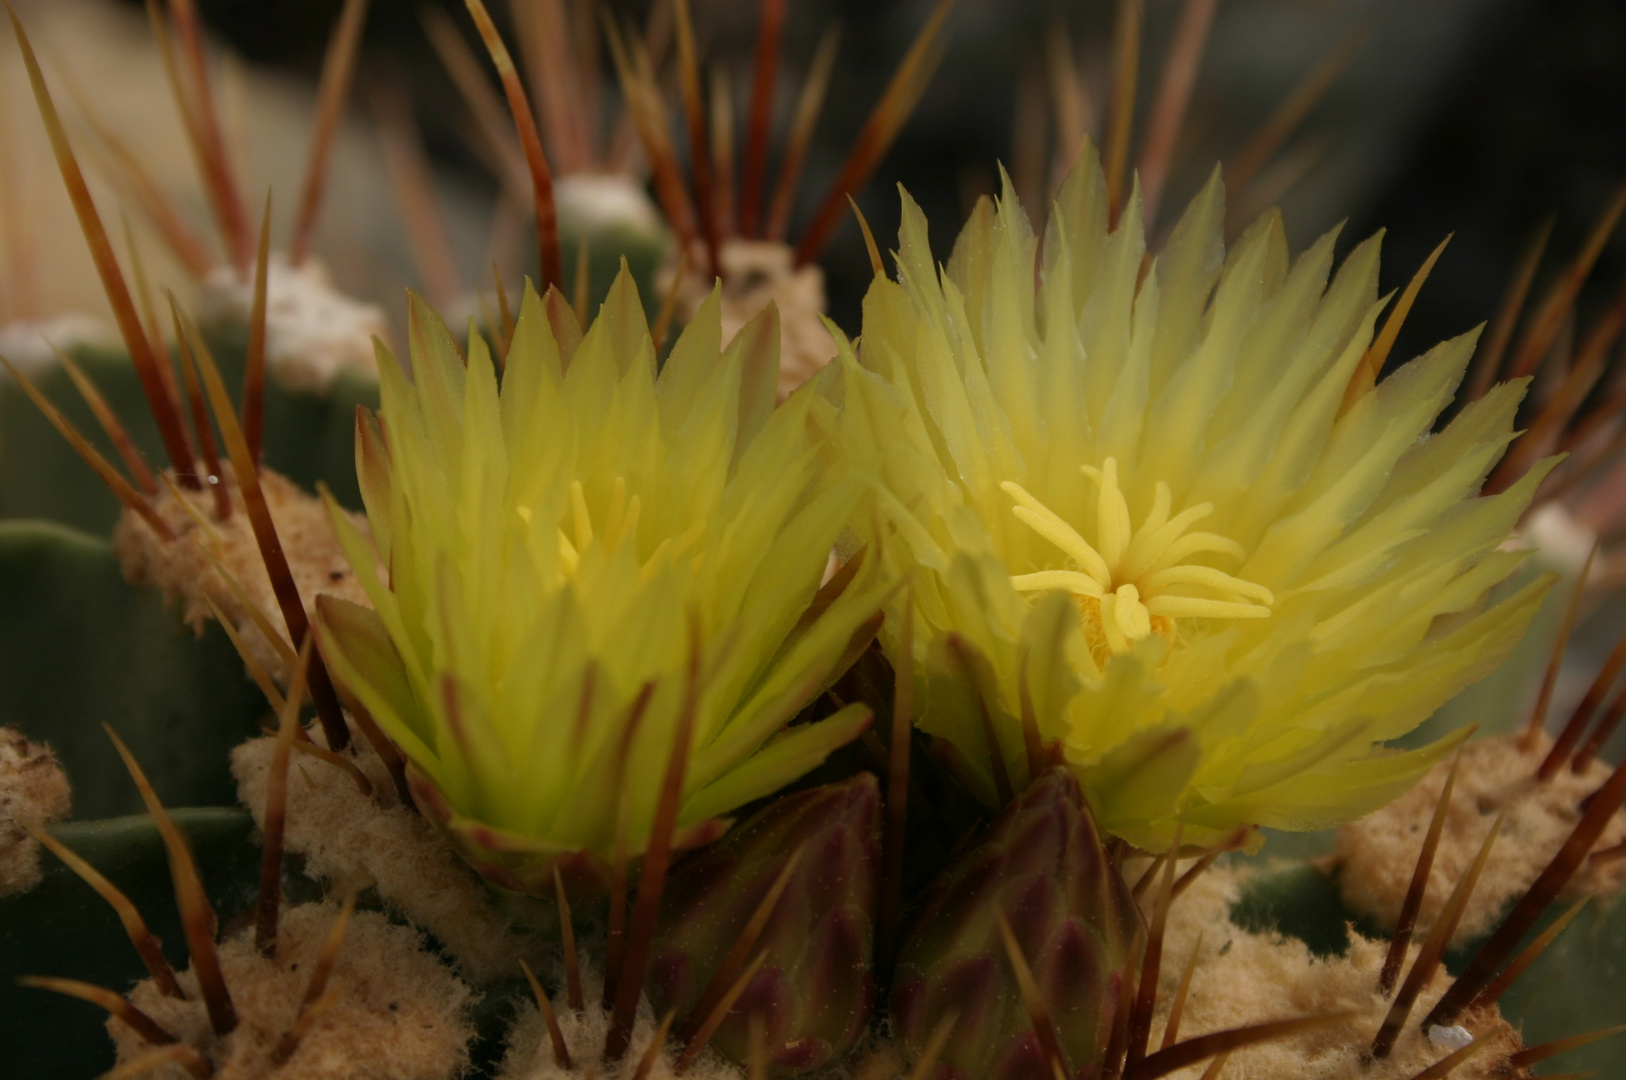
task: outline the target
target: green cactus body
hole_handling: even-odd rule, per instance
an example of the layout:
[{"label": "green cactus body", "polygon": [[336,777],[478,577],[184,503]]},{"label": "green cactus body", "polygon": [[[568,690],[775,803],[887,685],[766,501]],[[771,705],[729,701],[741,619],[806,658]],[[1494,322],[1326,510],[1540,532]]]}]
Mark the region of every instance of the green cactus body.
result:
[{"label": "green cactus body", "polygon": [[[0,377],[0,519],[44,519],[105,536],[120,517],[120,504],[13,382]],[[321,392],[288,388],[274,378],[268,381],[265,405],[265,462],[306,489],[325,483],[343,505],[357,508],[361,503],[354,465],[353,435],[355,406],[377,407],[377,381],[346,370]],[[149,461],[163,460],[157,426],[145,407],[137,374],[127,352],[84,348],[72,350],[73,359],[93,382]],[[36,384],[84,432],[97,433],[97,422],[61,368],[55,366],[35,377]],[[233,394],[239,394],[246,351],[246,330],[220,326],[209,336],[209,345]],[[108,453],[112,452],[95,433],[92,437]]]},{"label": "green cactus body", "polygon": [[1119,872],[1110,864],[1075,777],[1059,766],[1043,774],[1002,812],[979,842],[933,883],[901,950],[891,997],[891,1013],[911,1058],[922,1054],[934,1026],[946,1016],[956,1017],[934,1075],[945,1080],[1047,1080],[1054,1075],[1035,1034],[1002,939],[997,914],[1007,918],[1053,1017],[1070,1075],[1089,1074],[1102,1055],[1113,1023],[1122,971],[1130,956],[1140,917]]},{"label": "green cactus body", "polygon": [[819,1067],[849,1051],[865,1029],[876,992],[872,968],[872,945],[879,865],[880,797],[875,777],[865,773],[850,780],[789,795],[773,802],[715,844],[689,857],[673,872],[652,958],[650,989],[658,1010],[676,1008],[679,1028],[691,1034],[705,1022],[706,990],[741,933],[790,860],[799,851],[798,862],[751,952],[765,956],[710,1044],[736,1061],[747,1059],[750,1018],[760,1017],[769,1061],[776,1074],[793,1074]]}]

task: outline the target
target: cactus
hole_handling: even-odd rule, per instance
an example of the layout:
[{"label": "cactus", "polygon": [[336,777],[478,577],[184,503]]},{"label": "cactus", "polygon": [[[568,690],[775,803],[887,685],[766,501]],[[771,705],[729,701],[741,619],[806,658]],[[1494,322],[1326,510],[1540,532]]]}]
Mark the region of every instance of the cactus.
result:
[{"label": "cactus", "polygon": [[[499,292],[465,334],[414,299],[404,336],[414,367],[288,385],[326,362],[277,339],[320,200],[302,202],[288,253],[258,247],[210,108],[191,111],[228,262],[204,267],[208,337],[177,310],[170,358],[130,294],[93,203],[77,206],[125,333],[125,350],[72,352],[134,444],[94,487],[15,382],[1,385],[0,717],[49,744],[68,769],[80,818],[41,834],[43,882],[0,902],[0,1041],[24,1071],[87,1076],[112,1061],[90,1009],[42,988],[102,1003],[124,1068],[311,1075],[316,1057],[409,1075],[624,1076],[863,1069],[868,1076],[1153,1079],[1179,1070],[1350,1078],[1520,1075],[1580,1025],[1612,1022],[1618,914],[1572,901],[1616,891],[1626,774],[1594,759],[1614,722],[1607,677],[1549,740],[1546,690],[1529,730],[1471,744],[1442,729],[1397,751],[1389,744],[1510,652],[1551,581],[1500,548],[1550,471],[1579,507],[1595,460],[1541,460],[1554,441],[1586,445],[1571,392],[1521,406],[1517,384],[1485,390],[1428,439],[1471,350],[1461,341],[1379,378],[1426,267],[1380,328],[1374,244],[1358,248],[1326,289],[1330,239],[1292,266],[1269,218],[1222,255],[1223,191],[1212,183],[1150,260],[1137,207],[1156,205],[1168,162],[1149,153],[1144,204],[1088,155],[1063,190],[1042,255],[1009,187],[977,210],[944,268],[930,256],[923,217],[907,201],[895,281],[881,262],[854,342],[826,323],[808,264],[924,86],[948,7],[933,14],[793,254],[765,184],[767,127],[748,128],[739,202],[706,160],[732,136],[726,111],[700,116],[698,40],[685,2],[673,8],[691,154],[673,149],[654,65],[618,25],[606,37],[668,221],[590,229],[582,182],[609,158],[563,114],[547,5],[517,7],[528,75],[549,80],[540,137],[516,63],[480,0],[468,2],[510,104],[535,206],[541,288]],[[117,517],[120,541],[247,552],[189,600],[224,623],[189,636],[153,588],[126,586],[104,535]],[[1263,825],[1313,832],[1386,803],[1431,768],[1412,796],[1361,827],[1393,834],[1377,869],[1346,831],[1338,882],[1314,837],[1274,870],[1250,861]],[[1537,617],[1536,647],[1504,668],[1511,683],[1554,685],[1586,571]],[[410,1014],[434,1044],[368,1055],[407,984],[430,987]],[[753,99],[766,123],[786,5],[765,0]],[[210,94],[192,3],[173,0],[167,18],[196,95]],[[71,431],[100,422],[59,367],[31,377]],[[333,537],[305,544],[279,511],[326,484]],[[349,0],[323,93],[336,110],[365,4]],[[24,57],[70,190],[77,159],[24,37]],[[670,234],[665,313],[650,327],[639,292]],[[1539,359],[1563,319],[1548,306],[1518,349]],[[339,599],[325,556],[342,543],[354,589]],[[694,290],[685,263],[722,276],[721,291]],[[1619,1054],[1604,1042],[1571,1058],[1609,1067]],[[1565,994],[1532,989],[1561,968]],[[1521,863],[1514,836],[1543,838]]]}]

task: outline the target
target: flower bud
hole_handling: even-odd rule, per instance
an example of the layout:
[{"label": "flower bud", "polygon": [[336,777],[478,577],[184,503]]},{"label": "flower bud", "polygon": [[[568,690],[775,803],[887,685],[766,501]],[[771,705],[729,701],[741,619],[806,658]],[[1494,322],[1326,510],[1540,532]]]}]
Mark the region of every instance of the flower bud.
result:
[{"label": "flower bud", "polygon": [[729,833],[723,840],[688,857],[673,871],[655,943],[649,989],[658,1011],[676,1008],[678,1030],[690,1038],[701,1028],[726,985],[708,991],[724,961],[792,858],[797,859],[783,890],[745,960],[762,955],[762,962],[712,1038],[711,1045],[735,1061],[747,1059],[750,1025],[761,1024],[769,1065],[780,1075],[800,1073],[827,1064],[850,1049],[866,1027],[875,994],[872,947],[880,851],[880,796],[876,778],[866,773],[849,780],[781,797]]},{"label": "flower bud", "polygon": [[1108,858],[1075,778],[1063,767],[1045,772],[1005,808],[977,844],[934,882],[900,952],[890,1001],[896,1029],[912,1059],[921,1055],[934,1027],[947,1015],[956,1017],[935,1074],[941,1080],[1049,1080],[1055,1075],[1041,1049],[1002,938],[997,915],[1002,912],[1012,929],[1057,1030],[1067,1075],[1088,1074],[1103,1054],[1112,1026],[1123,972],[1130,958],[1139,917],[1127,887]]}]

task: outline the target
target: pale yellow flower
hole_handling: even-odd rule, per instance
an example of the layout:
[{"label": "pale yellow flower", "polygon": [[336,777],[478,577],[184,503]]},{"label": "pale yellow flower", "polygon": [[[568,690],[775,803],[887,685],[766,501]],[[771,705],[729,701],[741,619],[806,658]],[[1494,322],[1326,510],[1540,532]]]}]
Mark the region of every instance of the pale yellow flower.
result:
[{"label": "pale yellow flower", "polygon": [[[876,508],[858,531],[911,585],[920,726],[949,743],[968,783],[991,804],[1029,775],[1024,711],[1044,744],[1060,744],[1106,829],[1148,848],[1166,845],[1180,817],[1191,840],[1211,839],[1242,823],[1311,830],[1356,817],[1395,796],[1455,742],[1402,753],[1383,748],[1501,660],[1519,637],[1547,587],[1544,580],[1486,606],[1522,556],[1498,550],[1547,468],[1545,464],[1498,497],[1474,497],[1510,439],[1523,382],[1499,386],[1434,432],[1473,351],[1476,332],[1442,344],[1373,385],[1361,367],[1379,314],[1377,237],[1358,245],[1334,272],[1334,233],[1292,259],[1276,214],[1258,220],[1227,254],[1222,244],[1223,194],[1217,175],[1188,210],[1160,254],[1149,260],[1136,199],[1109,231],[1104,182],[1089,150],[1060,193],[1041,249],[1011,192],[976,209],[945,268],[933,263],[922,213],[905,195],[897,280],[877,280],[866,299],[861,343],[842,354],[843,439],[850,457],[881,472]],[[901,641],[901,599],[882,636],[896,660]]]},{"label": "pale yellow flower", "polygon": [[372,530],[371,545],[338,513],[333,518],[375,610],[324,601],[322,644],[336,672],[411,759],[421,803],[443,820],[471,860],[500,883],[551,893],[554,865],[600,884],[623,830],[629,854],[644,852],[674,751],[684,763],[678,846],[702,843],[721,833],[721,816],[794,780],[864,728],[869,711],[853,705],[818,723],[791,723],[874,635],[882,588],[875,559],[819,590],[829,551],[856,506],[860,485],[828,459],[833,407],[809,391],[774,409],[778,334],[771,310],[723,349],[715,293],[659,369],[635,287],[624,273],[584,337],[566,308],[527,293],[500,382],[488,347],[473,335],[465,362],[445,327],[419,302],[412,310],[412,382],[382,349],[380,426],[360,424],[357,466]]}]

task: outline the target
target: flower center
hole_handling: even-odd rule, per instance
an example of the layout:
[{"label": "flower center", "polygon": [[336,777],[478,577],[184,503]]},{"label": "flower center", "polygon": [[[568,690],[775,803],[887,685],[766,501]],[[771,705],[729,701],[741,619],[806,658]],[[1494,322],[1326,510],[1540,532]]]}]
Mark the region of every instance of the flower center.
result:
[{"label": "flower center", "polygon": [[[576,577],[584,552],[595,543],[613,552],[622,541],[636,536],[641,510],[641,500],[637,493],[628,498],[625,477],[615,478],[607,513],[598,531],[594,526],[587,504],[584,486],[579,479],[570,483],[569,533],[563,523],[555,528],[557,543],[556,562],[553,567],[562,581]],[[514,510],[529,530],[535,526],[532,508],[521,504]]]},{"label": "flower center", "polygon": [[1013,514],[1069,558],[1073,567],[1011,576],[1012,585],[1020,592],[1060,590],[1071,594],[1083,615],[1083,630],[1098,661],[1104,662],[1111,656],[1127,653],[1136,642],[1154,633],[1171,641],[1176,635],[1176,619],[1235,619],[1268,617],[1275,598],[1269,589],[1191,560],[1204,554],[1243,558],[1241,545],[1216,533],[1188,531],[1214,510],[1211,502],[1193,506],[1171,517],[1171,492],[1166,482],[1157,482],[1153,508],[1138,529],[1133,529],[1128,504],[1118,482],[1116,458],[1107,458],[1102,468],[1083,466],[1082,472],[1098,485],[1097,537],[1094,544],[1018,484],[1008,481],[1001,485],[1014,501]]}]

